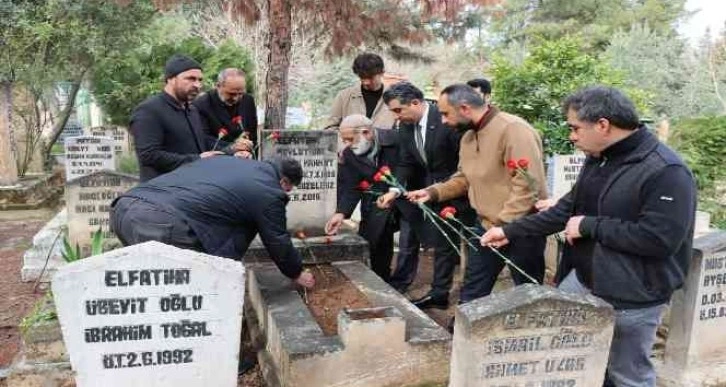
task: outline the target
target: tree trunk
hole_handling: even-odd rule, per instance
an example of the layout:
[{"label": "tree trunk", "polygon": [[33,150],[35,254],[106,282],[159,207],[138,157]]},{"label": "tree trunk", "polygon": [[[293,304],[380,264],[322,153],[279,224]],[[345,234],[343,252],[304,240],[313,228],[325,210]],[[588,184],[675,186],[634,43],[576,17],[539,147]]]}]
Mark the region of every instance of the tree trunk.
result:
[{"label": "tree trunk", "polygon": [[0,84],[0,186],[9,185],[14,185],[18,179],[17,166],[15,158],[14,146],[15,146],[12,133],[10,112],[12,100],[12,83],[8,81],[2,81]]},{"label": "tree trunk", "polygon": [[266,81],[266,98],[265,129],[285,129],[285,119],[288,95],[287,91],[292,41],[291,32],[291,7],[290,0],[268,0],[269,44],[268,71]]},{"label": "tree trunk", "polygon": [[84,71],[79,78],[79,79],[72,83],[72,87],[69,94],[67,104],[60,113],[56,122],[48,139],[48,143],[45,144],[44,159],[49,160],[51,152],[53,146],[64,129],[75,106],[75,99],[81,87]]}]

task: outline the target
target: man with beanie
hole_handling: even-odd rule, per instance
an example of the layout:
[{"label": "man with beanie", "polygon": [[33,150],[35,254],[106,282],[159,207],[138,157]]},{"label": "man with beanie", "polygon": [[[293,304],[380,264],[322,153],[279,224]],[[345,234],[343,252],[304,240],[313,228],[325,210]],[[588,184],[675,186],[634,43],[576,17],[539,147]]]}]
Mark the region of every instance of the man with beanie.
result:
[{"label": "man with beanie", "polygon": [[200,64],[191,58],[181,55],[174,55],[165,64],[165,85],[162,92],[147,99],[135,108],[130,118],[130,129],[135,139],[135,148],[140,167],[140,178],[142,182],[171,171],[184,164],[200,159],[222,154],[222,148],[226,147],[226,151],[231,151],[226,142],[215,145],[217,139],[205,133],[199,113],[191,102],[200,92],[202,84],[202,72]]}]

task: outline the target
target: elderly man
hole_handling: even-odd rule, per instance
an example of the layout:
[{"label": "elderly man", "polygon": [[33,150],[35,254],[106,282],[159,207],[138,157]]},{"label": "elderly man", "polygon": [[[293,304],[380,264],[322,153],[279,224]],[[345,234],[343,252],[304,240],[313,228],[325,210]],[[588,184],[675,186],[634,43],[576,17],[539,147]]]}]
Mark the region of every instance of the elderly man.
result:
[{"label": "elderly man", "polygon": [[383,76],[385,71],[382,57],[372,53],[363,53],[356,57],[352,65],[353,72],[360,78],[360,84],[353,85],[339,92],[334,101],[327,124],[325,129],[337,129],[342,119],[347,116],[357,114],[365,116],[371,120],[375,128],[389,129],[393,127],[396,117],[391,113],[383,102],[382,96],[384,91]]},{"label": "elderly man", "polygon": [[645,129],[640,123],[633,103],[617,89],[599,86],[582,89],[569,97],[562,104],[570,130],[570,140],[588,156],[573,189],[549,209],[488,230],[481,240],[482,245],[504,246],[512,241],[525,236],[543,236],[564,230],[567,241],[557,276],[560,289],[581,294],[591,293],[612,304],[616,310],[615,331],[610,350],[606,386],[656,386],[656,375],[650,357],[661,315],[674,291],[682,286],[689,267],[694,228],[697,190],[692,174],[678,155]]},{"label": "elderly man", "polygon": [[[494,106],[487,104],[476,91],[467,85],[459,84],[446,87],[440,95],[438,106],[444,124],[463,132],[460,146],[458,171],[448,180],[408,194],[411,200],[439,202],[468,195],[470,204],[476,211],[481,221],[476,228],[476,234],[482,234],[485,228],[504,225],[533,212],[536,199],[546,198],[542,145],[538,132],[521,118],[501,111]],[[488,248],[471,249],[460,296],[461,304],[490,294],[497,278],[506,263]],[[513,240],[502,252],[531,277],[541,283],[544,275],[545,236],[524,236]],[[528,163],[528,176],[512,171],[508,166],[509,160],[527,159]],[[515,270],[509,270],[516,284],[528,283],[529,279]]]},{"label": "elderly man", "polygon": [[205,125],[205,129],[210,136],[217,137],[221,129],[225,129],[227,133],[222,139],[224,141],[233,142],[242,135],[256,144],[257,140],[257,113],[254,97],[246,92],[246,75],[244,71],[236,68],[228,68],[221,71],[218,76],[215,90],[211,91],[200,96],[193,102],[198,109]]},{"label": "elderly man", "polygon": [[199,94],[202,83],[202,72],[200,64],[191,58],[176,54],[168,60],[165,66],[165,84],[163,92],[149,98],[135,108],[130,119],[130,129],[135,139],[135,147],[140,166],[140,178],[142,182],[171,171],[186,163],[213,156],[223,154],[222,149],[226,152],[233,153],[227,142],[217,144],[217,138],[206,134],[198,110],[190,102]]},{"label": "elderly man", "polygon": [[[342,152],[343,162],[339,165],[337,210],[326,224],[326,233],[331,234],[337,233],[344,219],[349,218],[359,201],[361,205],[361,222],[358,233],[370,244],[371,268],[376,274],[389,283],[390,278],[390,268],[393,252],[393,237],[401,211],[412,217],[416,217],[416,207],[405,201],[400,201],[393,208],[379,209],[376,205],[376,198],[370,191],[377,192],[388,191],[387,183],[374,181],[374,176],[384,165],[392,168],[397,164],[399,153],[397,131],[374,129],[372,121],[363,115],[350,115],[341,122],[339,136],[345,147]],[[418,224],[423,220],[419,214]]]}]

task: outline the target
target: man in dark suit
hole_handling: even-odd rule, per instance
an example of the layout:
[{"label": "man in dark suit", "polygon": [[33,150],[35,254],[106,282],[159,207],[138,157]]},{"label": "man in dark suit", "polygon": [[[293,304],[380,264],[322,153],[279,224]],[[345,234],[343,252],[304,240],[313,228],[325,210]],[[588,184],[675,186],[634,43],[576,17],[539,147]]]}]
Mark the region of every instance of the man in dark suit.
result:
[{"label": "man in dark suit", "polygon": [[200,64],[193,59],[180,55],[173,55],[165,65],[165,84],[163,92],[147,99],[134,109],[130,122],[130,129],[135,138],[135,147],[140,166],[140,178],[142,182],[171,171],[186,163],[213,156],[222,154],[221,149],[232,153],[228,143],[216,144],[217,138],[207,135],[204,131],[198,110],[190,103],[200,92],[202,81],[202,72]]},{"label": "man in dark suit", "polygon": [[289,199],[287,193],[301,182],[303,174],[300,163],[292,159],[276,159],[271,162],[244,160],[229,156],[220,156],[197,161],[141,184],[127,192],[113,202],[111,213],[111,227],[125,246],[153,240],[183,248],[195,250],[218,256],[240,260],[245,253],[250,243],[258,233],[273,260],[283,274],[305,287],[313,287],[314,280],[311,274],[303,271],[301,255],[293,246],[286,228],[286,205]]},{"label": "man in dark suit", "polygon": [[209,135],[216,138],[223,127],[228,134],[222,137],[222,141],[233,142],[242,135],[256,144],[257,140],[257,130],[258,122],[254,97],[246,92],[246,75],[244,71],[236,68],[228,68],[221,71],[217,78],[216,89],[198,97],[193,103],[198,108],[206,130]]},{"label": "man in dark suit", "polygon": [[[407,201],[399,201],[395,207],[380,209],[375,204],[377,192],[386,192],[389,187],[385,182],[375,182],[374,177],[381,167],[388,166],[392,168],[398,163],[399,149],[398,132],[394,130],[375,129],[371,120],[360,114],[346,116],[341,122],[339,129],[339,135],[344,146],[338,172],[338,196],[336,213],[330,218],[326,225],[326,233],[331,234],[337,233],[344,219],[349,218],[360,201],[361,205],[361,221],[358,233],[369,243],[371,267],[374,272],[386,282],[390,282],[390,268],[393,252],[393,235],[396,230],[398,221],[401,215],[414,216],[416,207]],[[423,222],[421,217],[417,223]]]},{"label": "man in dark suit", "polygon": [[[436,106],[425,101],[422,91],[410,83],[402,82],[390,87],[383,95],[384,102],[400,121],[400,159],[396,169],[397,175],[403,185],[409,190],[419,189],[446,180],[457,171],[460,134],[444,126]],[[424,236],[434,245],[434,277],[431,289],[425,296],[411,301],[420,308],[435,307],[445,309],[449,306],[448,298],[453,278],[454,268],[459,259],[459,253],[434,226],[427,222]],[[413,255],[411,260],[398,262],[394,275],[394,279],[411,282],[415,277],[418,265],[418,255]],[[438,204],[432,207],[437,212],[445,206],[454,206],[457,210],[457,218],[470,224],[474,215],[466,199],[458,199]],[[402,193],[394,189],[379,198],[379,206],[386,208]],[[454,231],[444,227],[450,240],[457,242],[460,238]],[[401,225],[402,233],[407,228]]]}]

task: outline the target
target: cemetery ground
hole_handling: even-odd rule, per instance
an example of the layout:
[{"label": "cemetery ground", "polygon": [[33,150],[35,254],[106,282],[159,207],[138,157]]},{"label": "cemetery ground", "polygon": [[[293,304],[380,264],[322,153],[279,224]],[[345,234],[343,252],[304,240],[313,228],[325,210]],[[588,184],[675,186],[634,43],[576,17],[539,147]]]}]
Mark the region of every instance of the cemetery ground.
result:
[{"label": "cemetery ground", "polygon": [[55,213],[55,209],[40,209],[38,210],[8,211],[0,211],[0,271],[1,275],[0,280],[0,373],[9,366],[14,357],[18,353],[20,342],[19,331],[18,327],[24,316],[29,313],[35,301],[43,296],[44,291],[33,291],[34,283],[21,281],[20,272],[24,251],[29,248],[34,235]]}]

